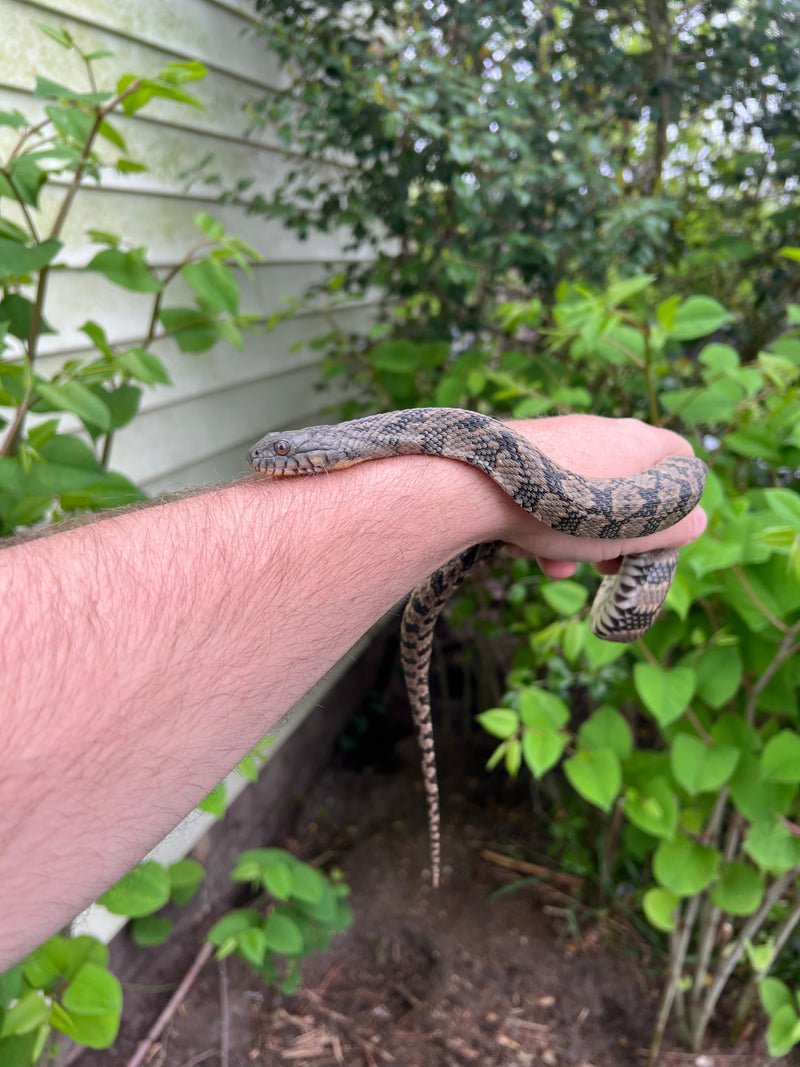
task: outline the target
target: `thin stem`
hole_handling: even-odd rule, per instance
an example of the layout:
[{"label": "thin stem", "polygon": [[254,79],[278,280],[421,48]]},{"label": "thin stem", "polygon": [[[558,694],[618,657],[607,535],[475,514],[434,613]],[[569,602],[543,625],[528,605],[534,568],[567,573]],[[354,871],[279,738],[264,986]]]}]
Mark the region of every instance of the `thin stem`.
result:
[{"label": "thin stem", "polygon": [[694,728],[698,735],[705,745],[710,746],[714,744],[713,740],[700,721],[690,705],[686,710],[686,714],[687,718]]},{"label": "thin stem", "polygon": [[[694,976],[690,997],[690,1007],[693,1017],[704,988],[722,911],[711,904],[710,899],[704,894],[701,917],[698,925],[699,935],[696,961],[694,967]],[[729,790],[727,784],[720,792],[715,802],[704,836],[708,844],[716,841],[727,803]],[[726,843],[726,850],[730,842],[730,834]]]},{"label": "thin stem", "polygon": [[787,625],[780,619],[775,616],[765,604],[760,599],[753,589],[749,582],[740,565],[732,565],[731,570],[742,586],[745,592],[754,605],[764,616],[770,623],[782,633],[786,633],[788,629]]},{"label": "thin stem", "polygon": [[678,931],[674,931],[671,937],[671,964],[668,983],[665,988],[658,1014],[647,1061],[647,1067],[655,1067],[666,1028],[681,978],[689,944],[691,932],[695,922],[701,896],[697,895],[689,901],[685,909],[683,920]]},{"label": "thin stem", "polygon": [[772,907],[800,873],[800,864],[776,879],[764,896],[760,907],[742,928],[727,954],[719,959],[717,967],[692,1033],[692,1047],[694,1051],[698,1049],[709,1020],[724,988],[745,951],[747,945],[754,937],[768,916]]},{"label": "thin stem", "polygon": [[775,934],[773,948],[768,962],[763,969],[753,974],[750,979],[739,1000],[734,1013],[733,1027],[735,1032],[740,1030],[749,1012],[759,985],[765,975],[769,973],[789,939],[800,919],[800,895],[795,888],[793,907]]},{"label": "thin stem", "polygon": [[787,632],[775,655],[749,693],[745,711],[745,721],[750,725],[754,724],[757,702],[760,695],[783,664],[800,650],[800,643],[794,643],[796,637],[800,631],[800,619]]}]

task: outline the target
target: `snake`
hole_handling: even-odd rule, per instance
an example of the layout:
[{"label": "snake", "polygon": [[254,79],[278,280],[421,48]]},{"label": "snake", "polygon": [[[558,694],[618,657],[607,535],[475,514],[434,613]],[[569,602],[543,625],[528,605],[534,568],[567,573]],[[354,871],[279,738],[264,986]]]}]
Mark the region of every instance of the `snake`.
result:
[{"label": "snake", "polygon": [[[701,499],[707,467],[698,457],[671,455],[632,477],[586,478],[554,462],[510,425],[484,414],[461,409],[424,407],[371,415],[341,423],[268,433],[251,448],[246,460],[253,471],[273,478],[319,474],[377,459],[412,454],[440,456],[470,464],[496,482],[516,504],[549,528],[581,538],[638,538],[666,529],[688,514]],[[428,815],[432,885],[439,886],[441,867],[441,816],[432,722],[429,678],[434,626],[442,608],[471,573],[495,556],[503,542],[493,541],[474,545],[446,563],[411,591],[401,621],[401,658],[420,749]],[[609,641],[632,642],[645,634],[658,616],[676,571],[678,550],[669,548],[623,556],[618,573],[604,577],[590,610],[590,628],[596,636]]]}]

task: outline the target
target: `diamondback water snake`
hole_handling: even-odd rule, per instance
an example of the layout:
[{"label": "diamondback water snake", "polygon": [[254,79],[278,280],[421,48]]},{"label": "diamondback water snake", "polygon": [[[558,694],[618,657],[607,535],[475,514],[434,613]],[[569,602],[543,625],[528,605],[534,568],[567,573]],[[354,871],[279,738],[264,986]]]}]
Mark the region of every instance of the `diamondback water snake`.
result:
[{"label": "diamondback water snake", "polygon": [[[694,457],[674,456],[635,476],[603,479],[584,478],[554,463],[529,441],[502,422],[474,412],[444,408],[421,408],[369,416],[332,426],[318,426],[267,434],[251,449],[247,460],[252,470],[272,477],[304,475],[329,471],[373,459],[410,454],[438,455],[468,463],[488,475],[522,508],[550,528],[579,537],[615,539],[645,536],[673,525],[694,508],[703,492],[706,465]],[[412,591],[403,615],[401,634],[402,662],[421,751],[429,819],[433,885],[439,882],[441,847],[440,816],[428,679],[434,623],[444,604],[474,569],[494,556],[502,542],[477,544],[450,561]],[[668,549],[624,557],[618,574],[604,578],[589,616],[594,634],[610,641],[633,641],[648,630],[661,608],[677,564],[678,550]]]}]

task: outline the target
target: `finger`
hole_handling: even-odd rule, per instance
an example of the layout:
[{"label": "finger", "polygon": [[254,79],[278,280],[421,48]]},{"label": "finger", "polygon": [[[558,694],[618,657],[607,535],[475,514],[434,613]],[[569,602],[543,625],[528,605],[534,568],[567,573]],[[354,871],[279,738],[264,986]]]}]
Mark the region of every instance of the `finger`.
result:
[{"label": "finger", "polygon": [[577,565],[574,561],[559,560],[555,560],[544,557],[537,557],[537,563],[545,575],[552,579],[562,579],[571,577],[576,573]]},{"label": "finger", "polygon": [[555,561],[573,561],[597,563],[607,563],[625,555],[637,554],[663,548],[681,548],[701,535],[707,525],[707,517],[701,507],[696,509],[669,529],[645,537],[610,540],[577,537],[549,529],[539,524],[532,528],[532,535],[529,543],[526,537],[508,545],[509,553],[519,558],[526,557]]}]

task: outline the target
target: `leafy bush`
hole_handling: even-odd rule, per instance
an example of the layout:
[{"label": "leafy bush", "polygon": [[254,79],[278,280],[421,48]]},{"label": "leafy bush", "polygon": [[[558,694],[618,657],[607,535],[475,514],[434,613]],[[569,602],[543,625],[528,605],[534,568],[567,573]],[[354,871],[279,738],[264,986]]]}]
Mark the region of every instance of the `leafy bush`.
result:
[{"label": "leafy bush", "polygon": [[[198,241],[163,278],[150,266],[145,248],[127,246],[122,235],[90,230],[89,239],[101,247],[82,270],[129,292],[151,295],[149,326],[135,343],[113,344],[98,321],[86,321],[81,329],[93,354],[68,360],[49,377],[41,370],[42,337],[55,331],[48,314],[48,283],[54,274],[72,270],[61,261],[63,231],[79,191],[87,182],[102,182],[102,167],[113,167],[122,174],[146,170],[145,164],[129,159],[120,122],[144,108],[155,97],[199,108],[199,102],[182,86],[206,75],[200,63],[171,63],[154,79],[125,73],[111,90],[98,90],[94,67],[110,53],[84,54],[67,30],[45,27],[44,31],[64,48],[77,51],[85,63],[89,91],[72,89],[40,75],[32,95],[45,113],[28,117],[19,111],[0,112],[0,126],[13,131],[14,139],[0,166],[0,405],[10,413],[0,423],[5,432],[0,452],[0,534],[75,510],[105,508],[141,499],[144,494],[123,475],[107,468],[114,434],[136,417],[144,387],[170,384],[167,369],[152,349],[155,342],[170,336],[183,352],[203,352],[222,339],[241,349],[242,331],[252,320],[240,312],[240,290],[232,266],[248,269],[257,254],[207,213],[197,213]],[[193,294],[190,306],[168,304],[169,286],[179,278]],[[83,438],[66,432],[77,422]]]},{"label": "leafy bush", "polygon": [[23,1067],[38,1062],[45,1049],[52,1029],[62,1032],[78,1043],[91,1048],[106,1048],[113,1044],[117,1033],[122,1004],[122,992],[118,979],[107,969],[108,953],[107,947],[92,937],[65,938],[57,934],[23,961],[0,976],[0,1061],[6,1067]]},{"label": "leafy bush", "polygon": [[208,939],[218,947],[217,958],[237,953],[269,984],[277,983],[281,992],[292,993],[302,981],[298,963],[310,953],[328,948],[333,933],[344,930],[352,924],[353,914],[346,900],[349,890],[335,871],[330,881],[317,871],[281,849],[266,848],[246,851],[239,856],[231,876],[236,881],[250,883],[256,891],[265,891],[272,900],[265,916],[253,908],[235,910],[224,917],[209,930]]}]

